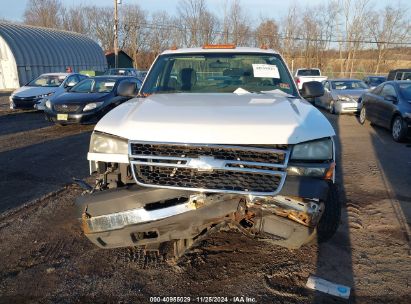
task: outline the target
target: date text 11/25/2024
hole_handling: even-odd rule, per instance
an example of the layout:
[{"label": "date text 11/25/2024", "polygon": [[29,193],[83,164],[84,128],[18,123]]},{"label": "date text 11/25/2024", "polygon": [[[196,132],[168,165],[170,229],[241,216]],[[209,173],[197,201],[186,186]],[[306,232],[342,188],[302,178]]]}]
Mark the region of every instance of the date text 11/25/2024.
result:
[{"label": "date text 11/25/2024", "polygon": [[150,297],[150,303],[257,303],[257,301],[254,297],[244,296],[225,297],[205,296],[199,296],[197,297]]}]

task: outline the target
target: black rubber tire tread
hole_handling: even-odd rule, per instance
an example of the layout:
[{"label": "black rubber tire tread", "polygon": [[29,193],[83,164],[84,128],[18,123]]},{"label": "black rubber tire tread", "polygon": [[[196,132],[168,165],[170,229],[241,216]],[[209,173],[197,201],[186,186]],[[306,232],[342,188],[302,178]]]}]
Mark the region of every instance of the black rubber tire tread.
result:
[{"label": "black rubber tire tread", "polygon": [[325,203],[325,209],[323,214],[318,224],[317,229],[318,242],[320,243],[325,242],[332,238],[336,232],[339,226],[341,218],[341,203],[339,199],[336,187],[333,183],[330,183],[329,192],[328,190],[327,200],[323,203]]},{"label": "black rubber tire tread", "polygon": [[[361,110],[362,112],[364,108],[364,112],[366,113],[366,109],[365,106],[363,106],[360,111],[358,118],[359,123],[363,125],[365,125],[365,124],[367,120],[365,116],[363,123],[362,121],[361,123],[361,117],[360,119],[361,115]],[[366,117],[366,114],[365,115]]]},{"label": "black rubber tire tread", "polygon": [[[403,142],[405,139],[407,135],[407,130],[408,128],[406,124],[400,115],[396,115],[392,121],[391,128],[391,135],[394,140],[394,141],[399,142]],[[401,127],[401,132],[398,138],[396,140],[392,134],[392,130],[394,123],[397,119],[400,119],[401,124],[402,128]]]}]

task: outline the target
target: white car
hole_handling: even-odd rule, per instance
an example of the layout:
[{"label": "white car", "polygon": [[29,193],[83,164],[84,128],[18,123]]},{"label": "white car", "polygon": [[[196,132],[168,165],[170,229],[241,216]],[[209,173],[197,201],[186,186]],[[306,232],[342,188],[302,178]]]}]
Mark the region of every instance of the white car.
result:
[{"label": "white car", "polygon": [[[102,248],[108,248],[143,245],[151,249],[158,248],[162,242],[174,241],[174,254],[177,258],[188,247],[213,227],[230,223],[249,235],[291,248],[299,247],[313,238],[317,231],[320,242],[332,237],[339,225],[340,205],[334,187],[335,159],[334,130],[326,118],[314,107],[302,98],[282,57],[273,50],[227,46],[207,46],[202,48],[172,50],[162,53],[154,62],[137,97],[112,110],[98,122],[92,134],[88,156],[91,172],[98,172],[99,179],[91,194],[78,200],[85,234],[93,243]],[[303,96],[312,98],[324,93],[320,82],[305,83],[301,92]],[[118,88],[119,94],[126,94],[130,90],[126,86]],[[93,192],[97,188],[104,191]]]},{"label": "white car", "polygon": [[10,97],[10,109],[33,109],[44,110],[46,100],[52,98],[53,96],[57,96],[87,77],[84,75],[76,73],[47,73],[41,75],[13,92]]},{"label": "white car", "polygon": [[354,79],[331,79],[323,82],[325,92],[323,96],[316,98],[314,102],[315,105],[326,109],[332,114],[355,113],[359,112],[361,108],[361,96],[368,91],[368,87],[363,81]]}]

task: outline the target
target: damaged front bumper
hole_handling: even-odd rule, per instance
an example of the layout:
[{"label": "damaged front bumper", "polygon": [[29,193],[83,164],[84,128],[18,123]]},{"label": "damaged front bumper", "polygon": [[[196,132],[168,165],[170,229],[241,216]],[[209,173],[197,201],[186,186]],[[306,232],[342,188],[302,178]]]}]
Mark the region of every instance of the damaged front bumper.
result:
[{"label": "damaged front bumper", "polygon": [[[289,248],[297,248],[306,243],[311,239],[324,208],[319,199],[308,199],[295,196],[299,191],[292,193],[288,196],[258,197],[233,194],[205,194],[174,190],[144,188],[134,185],[130,187],[104,191],[81,197],[78,201],[84,233],[93,243],[102,248],[110,248],[147,245],[182,239],[194,239],[216,225],[225,223],[234,225],[251,236],[272,241],[276,244]],[[301,186],[303,192],[311,191]],[[316,187],[317,191],[322,187]]]}]

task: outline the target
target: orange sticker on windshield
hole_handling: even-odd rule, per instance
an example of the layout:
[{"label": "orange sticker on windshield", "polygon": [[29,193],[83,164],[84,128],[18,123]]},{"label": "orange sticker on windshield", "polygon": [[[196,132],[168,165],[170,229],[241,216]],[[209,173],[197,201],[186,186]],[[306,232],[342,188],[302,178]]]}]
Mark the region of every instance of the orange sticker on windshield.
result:
[{"label": "orange sticker on windshield", "polygon": [[287,83],[281,83],[279,84],[280,88],[285,89],[290,89],[290,85]]}]

